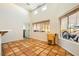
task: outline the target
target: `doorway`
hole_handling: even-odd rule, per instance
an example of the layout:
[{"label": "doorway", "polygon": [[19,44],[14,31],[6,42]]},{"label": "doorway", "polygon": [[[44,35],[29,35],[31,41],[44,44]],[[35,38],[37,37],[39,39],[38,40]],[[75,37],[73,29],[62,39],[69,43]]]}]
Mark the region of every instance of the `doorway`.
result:
[{"label": "doorway", "polygon": [[30,24],[28,23],[26,24],[24,24],[23,27],[23,38],[27,39],[30,38]]}]

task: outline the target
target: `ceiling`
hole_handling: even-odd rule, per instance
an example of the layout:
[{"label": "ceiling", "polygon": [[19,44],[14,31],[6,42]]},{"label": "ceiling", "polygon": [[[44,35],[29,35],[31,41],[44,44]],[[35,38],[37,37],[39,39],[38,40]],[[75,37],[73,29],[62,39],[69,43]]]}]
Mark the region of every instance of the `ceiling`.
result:
[{"label": "ceiling", "polygon": [[30,11],[32,11],[46,4],[44,3],[17,3],[15,4],[21,7]]}]

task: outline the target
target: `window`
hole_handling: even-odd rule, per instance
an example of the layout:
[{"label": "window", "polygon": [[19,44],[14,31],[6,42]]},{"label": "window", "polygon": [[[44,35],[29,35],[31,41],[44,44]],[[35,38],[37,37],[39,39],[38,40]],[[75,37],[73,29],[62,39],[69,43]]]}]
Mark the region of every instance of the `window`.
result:
[{"label": "window", "polygon": [[47,21],[44,21],[33,23],[33,31],[36,32],[49,32],[50,30],[50,24],[49,26],[50,21],[49,20],[45,20]]},{"label": "window", "polygon": [[60,34],[61,38],[73,41],[78,42],[79,42],[79,9],[75,9],[77,10],[74,10],[65,15],[64,14],[61,18],[60,16],[60,22],[61,20],[60,25],[61,23],[60,28],[61,26],[60,30],[61,36]]},{"label": "window", "polygon": [[67,21],[68,23],[67,16],[65,19],[64,17],[61,23],[61,31],[65,30],[66,28],[67,30]]},{"label": "window", "polygon": [[36,29],[37,25],[38,24],[34,24],[33,27],[34,30],[37,30],[37,27]]}]

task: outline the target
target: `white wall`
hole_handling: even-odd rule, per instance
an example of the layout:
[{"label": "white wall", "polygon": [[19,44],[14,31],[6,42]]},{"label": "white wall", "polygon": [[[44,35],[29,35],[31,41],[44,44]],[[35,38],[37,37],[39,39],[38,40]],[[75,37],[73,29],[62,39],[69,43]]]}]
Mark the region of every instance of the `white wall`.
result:
[{"label": "white wall", "polygon": [[[73,4],[73,3],[69,4],[68,3],[56,3],[56,4],[54,3],[54,4],[47,4],[47,10],[46,11],[41,11],[41,9],[42,7],[36,10],[38,11],[38,14],[37,15],[34,15],[34,12],[33,11],[31,15],[32,24],[33,22],[38,22],[39,21],[50,19],[50,27],[51,27],[51,33],[58,33],[59,34],[60,28],[59,27],[60,24],[59,24],[59,17],[69,10],[68,11],[79,4]],[[74,55],[79,55],[78,53],[76,53],[77,51],[76,52],[73,52],[75,50],[72,48],[71,47],[73,47],[73,45],[68,44],[69,42],[68,43],[67,42],[63,40],[63,42],[62,41],[61,39],[59,40],[59,45],[60,45],[66,49],[67,49],[72,52],[73,55],[74,54]],[[36,33],[32,31],[31,33],[33,34],[31,36],[32,38],[35,38],[40,40],[47,41],[47,34],[46,33],[38,32]],[[69,50],[69,47],[66,46],[70,46],[70,49],[72,49],[72,50]],[[74,46],[78,47],[78,45],[76,46],[75,44]],[[67,43],[68,45],[64,44]],[[62,42],[62,44],[60,44]],[[63,43],[64,41],[65,43]],[[62,46],[65,45],[65,46]],[[76,49],[78,49],[76,48]],[[79,48],[78,48],[79,49]]]},{"label": "white wall", "polygon": [[[54,33],[59,33],[59,22],[58,17],[59,17],[69,10],[73,8],[75,6],[79,4],[70,4],[66,3],[68,4],[64,3],[55,3],[51,4],[47,4],[47,10],[43,11],[42,10],[41,11],[42,7],[38,9],[37,8],[38,14],[34,15],[34,12],[32,12],[31,17],[32,24],[34,22],[38,22],[43,20],[47,20],[50,19],[51,32]],[[36,37],[37,38],[38,36],[38,39],[45,40],[45,41],[48,40],[44,38],[48,36],[44,36],[47,34],[45,33],[43,33],[41,32],[37,34],[34,32],[31,33],[34,35],[30,35],[35,38]],[[44,35],[41,39],[41,35],[44,34]],[[39,37],[40,37],[40,38],[39,39]]]},{"label": "white wall", "polygon": [[23,38],[23,33],[22,29],[23,31],[23,26],[24,24],[29,22],[29,20],[28,11],[14,4],[2,4],[4,3],[0,4],[0,30],[12,30],[7,33],[2,37],[2,41],[3,43],[13,41],[18,40]]}]

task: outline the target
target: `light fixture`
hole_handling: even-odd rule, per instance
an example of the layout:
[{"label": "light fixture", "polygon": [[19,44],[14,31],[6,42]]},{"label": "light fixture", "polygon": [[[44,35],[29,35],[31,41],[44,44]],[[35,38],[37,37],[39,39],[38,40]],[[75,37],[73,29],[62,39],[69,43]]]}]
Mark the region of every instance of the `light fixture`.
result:
[{"label": "light fixture", "polygon": [[47,9],[47,5],[45,5],[44,7],[43,5],[42,11],[45,11]]},{"label": "light fixture", "polygon": [[35,10],[34,13],[34,15],[38,14],[38,11]]}]

